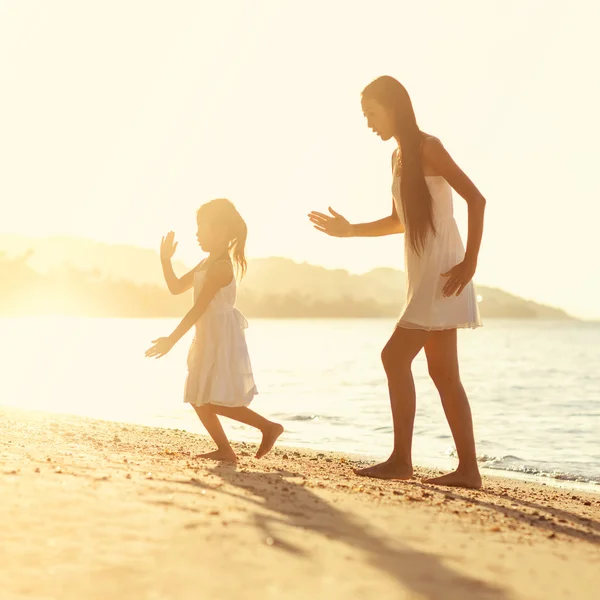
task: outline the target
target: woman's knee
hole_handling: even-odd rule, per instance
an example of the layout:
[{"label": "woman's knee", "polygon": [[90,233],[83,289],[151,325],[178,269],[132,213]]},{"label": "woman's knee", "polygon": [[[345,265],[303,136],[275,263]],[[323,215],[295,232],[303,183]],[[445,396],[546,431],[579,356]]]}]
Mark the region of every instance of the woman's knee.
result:
[{"label": "woman's knee", "polygon": [[429,334],[428,332],[420,330],[405,330],[398,327],[383,349],[381,355],[382,362],[388,376],[392,373],[396,374],[403,373],[410,370],[413,361],[416,356],[423,348]]},{"label": "woman's knee", "polygon": [[391,352],[389,347],[389,343],[384,346],[384,347],[381,352],[381,361],[385,370],[387,371],[389,365],[392,358],[391,356]]},{"label": "woman's knee", "polygon": [[381,360],[385,371],[388,375],[391,373],[396,373],[403,368],[410,368],[413,359],[405,353],[397,345],[391,341],[386,344],[381,353]]},{"label": "woman's knee", "polygon": [[445,389],[455,387],[461,384],[459,372],[457,366],[444,361],[428,361],[428,367],[429,375],[438,389]]}]

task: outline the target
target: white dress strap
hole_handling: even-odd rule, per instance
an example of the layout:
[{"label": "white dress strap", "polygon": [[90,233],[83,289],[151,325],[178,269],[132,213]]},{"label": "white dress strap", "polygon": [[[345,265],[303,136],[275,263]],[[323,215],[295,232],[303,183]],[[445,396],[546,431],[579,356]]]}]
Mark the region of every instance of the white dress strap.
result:
[{"label": "white dress strap", "polygon": [[219,259],[210,265],[210,266],[207,270],[209,271],[217,265],[221,263],[225,263],[229,265],[231,268],[233,274],[233,266],[230,260],[224,259]]}]

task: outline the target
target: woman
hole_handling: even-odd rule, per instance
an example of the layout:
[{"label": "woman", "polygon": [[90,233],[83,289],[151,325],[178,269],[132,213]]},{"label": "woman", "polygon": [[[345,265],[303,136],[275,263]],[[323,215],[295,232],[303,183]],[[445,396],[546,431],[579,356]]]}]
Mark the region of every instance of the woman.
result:
[{"label": "woman", "polygon": [[[394,447],[391,456],[383,463],[356,471],[360,475],[384,479],[410,479],[413,475],[411,451],[415,408],[415,390],[411,367],[414,358],[424,347],[430,375],[439,393],[455,443],[459,459],[457,471],[427,481],[435,484],[473,488],[482,486],[477,462],[470,405],[460,379],[457,352],[457,328],[473,328],[481,326],[473,281],[483,230],[485,198],[453,160],[438,139],[423,132],[418,127],[410,98],[405,88],[393,77],[383,76],[370,83],[362,92],[362,109],[369,127],[384,141],[394,138],[397,144],[392,156],[392,214],[375,222],[352,224],[330,207],[328,215],[318,212],[310,213],[309,218],[317,230],[336,237],[367,237],[405,233],[406,302],[394,332],[382,352],[382,359],[388,382],[394,429]],[[468,203],[468,237],[465,251],[453,214],[452,188]]]}]

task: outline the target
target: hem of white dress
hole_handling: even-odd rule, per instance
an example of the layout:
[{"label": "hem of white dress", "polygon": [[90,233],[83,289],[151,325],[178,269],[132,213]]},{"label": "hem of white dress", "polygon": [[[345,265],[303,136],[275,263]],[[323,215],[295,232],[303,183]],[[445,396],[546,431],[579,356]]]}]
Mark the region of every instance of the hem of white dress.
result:
[{"label": "hem of white dress", "polygon": [[480,322],[470,323],[464,323],[452,325],[447,325],[434,327],[430,327],[414,323],[398,321],[395,328],[410,329],[414,330],[431,331],[447,331],[457,329],[476,329],[481,327],[484,325]]},{"label": "hem of white dress", "polygon": [[195,402],[185,399],[184,398],[184,403],[187,403],[193,406],[200,407],[208,404],[218,406],[229,407],[231,408],[246,407],[250,405],[254,397],[254,396],[258,395],[258,391],[255,386],[247,395],[245,399],[241,402],[235,403],[230,403],[215,401],[207,401]]}]

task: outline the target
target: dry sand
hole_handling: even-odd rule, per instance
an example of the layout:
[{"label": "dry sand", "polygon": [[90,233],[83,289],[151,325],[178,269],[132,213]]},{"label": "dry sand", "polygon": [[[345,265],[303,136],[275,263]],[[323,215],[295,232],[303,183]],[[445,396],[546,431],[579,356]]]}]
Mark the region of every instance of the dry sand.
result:
[{"label": "dry sand", "polygon": [[[499,478],[485,478],[483,491],[450,490],[413,482],[382,482],[358,478],[351,471],[354,462],[340,456],[280,448],[261,461],[253,460],[253,445],[235,444],[241,460],[237,467],[192,459],[193,455],[211,448],[206,438],[185,432],[0,408],[0,508],[2,539],[0,550],[0,599],[26,598],[72,600],[103,599],[328,599],[563,599],[583,600],[600,597],[600,495]],[[432,473],[420,468],[419,477]]]}]

